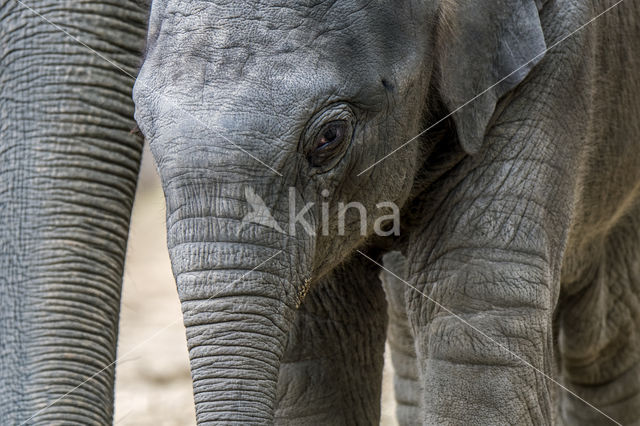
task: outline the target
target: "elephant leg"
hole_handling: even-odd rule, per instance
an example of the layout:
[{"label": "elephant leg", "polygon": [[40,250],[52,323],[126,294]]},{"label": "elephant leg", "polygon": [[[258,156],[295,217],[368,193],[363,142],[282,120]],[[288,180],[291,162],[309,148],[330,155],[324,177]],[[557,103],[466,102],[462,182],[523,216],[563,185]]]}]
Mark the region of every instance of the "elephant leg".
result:
[{"label": "elephant leg", "polygon": [[[610,415],[615,421],[627,425],[640,425],[640,219],[640,208],[626,219],[623,219],[609,236],[589,275],[579,283],[571,283],[571,287],[578,287],[562,303],[560,315],[560,332],[559,343],[565,383],[582,398]],[[565,392],[562,399],[562,416],[567,425],[603,425],[603,417],[594,410],[585,409],[583,402],[574,396]]]},{"label": "elephant leg", "polygon": [[423,390],[420,385],[416,356],[414,339],[408,322],[405,299],[406,284],[394,276],[406,277],[406,260],[399,252],[391,252],[384,257],[384,265],[387,270],[392,272],[382,271],[381,278],[387,297],[389,322],[387,339],[389,344],[394,370],[394,387],[397,406],[396,412],[398,421],[401,425],[413,425],[421,423],[420,405]]},{"label": "elephant leg", "polygon": [[[448,425],[461,424],[552,424],[557,390],[550,379],[554,375],[551,307],[545,303],[553,297],[546,291],[554,284],[544,282],[544,275],[521,268],[500,268],[506,264],[515,264],[518,260],[514,258],[507,261],[497,261],[493,268],[487,265],[480,269],[463,267],[449,279],[441,277],[410,279],[421,292],[408,295],[411,327],[415,330],[417,359],[423,387],[423,423],[428,424]],[[530,283],[536,281],[544,283],[537,286],[517,288],[520,283]],[[473,258],[473,254],[467,251],[455,254],[464,258]],[[450,257],[447,262],[455,263]],[[485,256],[493,251],[488,249]],[[497,278],[489,278],[493,273]],[[541,265],[539,271],[545,271]],[[489,281],[495,279],[495,285]]]},{"label": "elephant leg", "polygon": [[355,257],[315,284],[298,311],[281,367],[278,383],[278,404],[276,412],[276,423],[285,424],[293,423],[334,425],[378,424],[380,417],[380,400],[386,325],[387,321],[385,296],[379,278],[377,268],[366,259]]}]

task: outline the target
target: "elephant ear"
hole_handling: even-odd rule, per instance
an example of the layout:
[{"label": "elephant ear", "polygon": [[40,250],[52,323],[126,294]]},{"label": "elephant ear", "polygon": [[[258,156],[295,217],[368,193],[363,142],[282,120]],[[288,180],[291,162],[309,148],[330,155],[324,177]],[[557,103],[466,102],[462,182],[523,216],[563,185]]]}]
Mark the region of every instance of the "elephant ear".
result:
[{"label": "elephant ear", "polygon": [[460,143],[467,153],[474,154],[480,150],[488,124],[500,99],[524,80],[530,71],[543,57],[546,45],[538,12],[544,0],[461,0],[457,1],[444,1],[443,18],[438,43],[439,55],[440,95],[447,109],[452,112]]}]

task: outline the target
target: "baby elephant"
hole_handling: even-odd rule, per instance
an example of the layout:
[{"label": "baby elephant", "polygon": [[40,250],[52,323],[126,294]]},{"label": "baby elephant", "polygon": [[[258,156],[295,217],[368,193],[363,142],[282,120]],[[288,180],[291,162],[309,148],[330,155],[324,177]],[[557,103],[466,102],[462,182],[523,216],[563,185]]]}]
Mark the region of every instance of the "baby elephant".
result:
[{"label": "baby elephant", "polygon": [[[558,0],[298,1],[215,1],[188,3],[176,0],[155,0],[152,7],[148,52],[135,86],[136,119],[151,145],[166,192],[169,248],[187,329],[197,415],[199,422],[265,422],[315,424],[376,424],[379,420],[380,382],[387,318],[385,298],[378,274],[385,269],[399,413],[404,424],[630,424],[640,422],[640,81],[637,77],[640,5],[632,2]],[[388,268],[381,265],[383,253],[400,251],[406,262],[393,255]],[[379,209],[383,202],[398,209]]]},{"label": "baby elephant", "polygon": [[[400,417],[403,424],[632,424],[640,422],[640,106],[639,3],[631,2],[558,0],[298,1],[206,1],[155,0],[152,9],[147,55],[135,86],[136,117],[157,161],[167,201],[168,244],[186,325],[198,421],[202,423],[369,424],[379,423],[380,380],[388,314]],[[386,298],[378,275],[385,270]],[[383,267],[382,255],[396,252]]]}]

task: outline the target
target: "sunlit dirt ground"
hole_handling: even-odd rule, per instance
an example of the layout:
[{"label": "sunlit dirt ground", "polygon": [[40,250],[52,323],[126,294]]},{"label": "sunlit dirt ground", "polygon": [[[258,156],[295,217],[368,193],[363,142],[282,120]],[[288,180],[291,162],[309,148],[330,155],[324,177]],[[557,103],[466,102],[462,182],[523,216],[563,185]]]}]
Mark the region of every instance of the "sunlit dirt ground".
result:
[{"label": "sunlit dirt ground", "polygon": [[[180,308],[167,252],[166,243],[164,198],[149,152],[145,150],[141,175],[133,215],[126,264],[121,313],[117,368],[116,373],[116,397],[114,423],[118,425],[195,425],[195,414],[191,386],[184,328],[181,321]],[[383,384],[382,425],[395,425],[392,383],[392,371],[387,358]]]}]

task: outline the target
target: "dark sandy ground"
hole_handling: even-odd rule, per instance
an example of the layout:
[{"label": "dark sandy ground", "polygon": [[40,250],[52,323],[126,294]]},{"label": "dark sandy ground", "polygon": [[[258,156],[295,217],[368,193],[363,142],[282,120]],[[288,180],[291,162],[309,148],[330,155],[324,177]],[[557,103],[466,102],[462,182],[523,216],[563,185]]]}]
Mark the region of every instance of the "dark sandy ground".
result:
[{"label": "dark sandy ground", "polygon": [[[180,308],[166,248],[164,197],[149,153],[146,149],[133,215],[125,270],[116,376],[116,396],[114,424],[120,425],[153,426],[195,425],[195,414],[192,394],[184,329],[181,321]],[[393,415],[395,409],[392,386],[392,371],[387,358],[384,376],[382,406],[383,414],[381,424],[387,426],[396,425]]]}]

